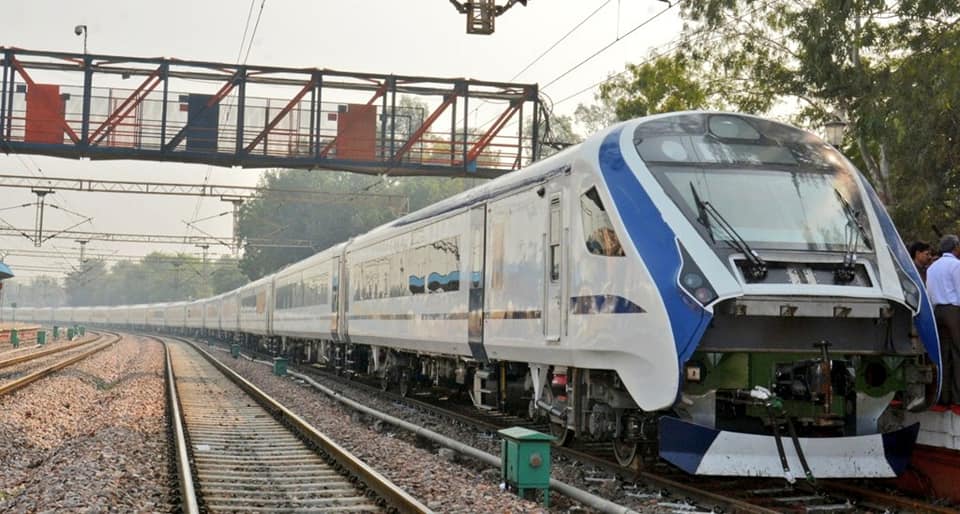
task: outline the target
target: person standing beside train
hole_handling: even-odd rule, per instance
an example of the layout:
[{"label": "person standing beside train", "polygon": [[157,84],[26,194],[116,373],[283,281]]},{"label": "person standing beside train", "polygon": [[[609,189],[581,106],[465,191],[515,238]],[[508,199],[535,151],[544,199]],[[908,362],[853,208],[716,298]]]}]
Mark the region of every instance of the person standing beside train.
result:
[{"label": "person standing beside train", "polygon": [[909,248],[910,255],[916,267],[925,285],[927,280],[927,270],[934,260],[932,246],[922,241],[918,241],[911,244]]},{"label": "person standing beside train", "polygon": [[956,235],[950,234],[942,237],[939,250],[942,256],[931,265],[927,271],[927,287],[930,300],[934,307],[934,313],[940,338],[943,381],[940,404],[949,405],[960,402],[960,258],[960,238]]}]

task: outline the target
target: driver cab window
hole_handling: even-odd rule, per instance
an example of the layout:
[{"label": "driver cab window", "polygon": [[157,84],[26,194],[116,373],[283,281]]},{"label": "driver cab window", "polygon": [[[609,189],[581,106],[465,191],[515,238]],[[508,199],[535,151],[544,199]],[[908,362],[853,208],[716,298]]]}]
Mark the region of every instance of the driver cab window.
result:
[{"label": "driver cab window", "polygon": [[581,217],[587,250],[592,254],[606,256],[625,256],[624,252],[619,240],[595,186],[591,188],[581,195]]}]

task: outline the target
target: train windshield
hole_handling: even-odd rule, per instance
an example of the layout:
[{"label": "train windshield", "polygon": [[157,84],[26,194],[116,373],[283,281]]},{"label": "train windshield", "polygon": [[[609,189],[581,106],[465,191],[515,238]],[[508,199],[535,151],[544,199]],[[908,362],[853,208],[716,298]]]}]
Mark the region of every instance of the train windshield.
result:
[{"label": "train windshield", "polygon": [[[864,233],[854,233],[857,213],[863,212],[862,202],[852,174],[838,153],[811,134],[782,124],[753,118],[722,114],[684,114],[656,120],[640,125],[635,132],[634,141],[641,158],[685,214],[696,224],[705,203],[722,216],[742,238],[757,248],[828,250],[846,250],[852,239],[869,233],[866,217],[860,214],[857,220],[865,229]],[[734,234],[712,230],[697,223],[713,241],[731,240]],[[844,201],[849,204],[851,214],[845,211]]]}]

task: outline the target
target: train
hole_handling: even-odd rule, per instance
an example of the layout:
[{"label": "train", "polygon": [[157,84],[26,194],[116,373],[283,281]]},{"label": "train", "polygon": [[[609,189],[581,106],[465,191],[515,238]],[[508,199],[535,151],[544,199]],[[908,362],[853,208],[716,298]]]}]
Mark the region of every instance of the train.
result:
[{"label": "train", "polygon": [[941,360],[937,329],[923,283],[876,191],[848,159],[813,133],[769,119],[737,113],[692,111],[656,115],[622,122],[548,158],[383,225],[230,292],[199,300],[131,306],[19,309],[18,319],[169,331],[228,340],[332,368],[346,375],[368,376],[404,394],[436,388],[458,392],[478,408],[523,415],[548,425],[558,444],[580,441],[609,443],[623,466],[661,457],[690,474],[808,478],[893,477],[905,470],[919,428],[884,424],[886,412],[926,410],[939,396]]}]

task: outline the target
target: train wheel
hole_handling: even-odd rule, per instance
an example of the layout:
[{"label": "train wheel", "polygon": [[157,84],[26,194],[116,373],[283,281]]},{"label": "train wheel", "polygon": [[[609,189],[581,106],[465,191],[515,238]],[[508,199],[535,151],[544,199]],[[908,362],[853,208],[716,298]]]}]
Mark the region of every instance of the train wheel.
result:
[{"label": "train wheel", "polygon": [[401,397],[406,397],[409,395],[411,386],[410,382],[410,378],[406,372],[402,372],[400,377],[399,384],[399,393]]},{"label": "train wheel", "polygon": [[554,443],[558,446],[567,446],[572,441],[573,431],[570,430],[562,423],[551,420],[549,423],[551,435],[555,437]]},{"label": "train wheel", "polygon": [[542,420],[543,416],[534,399],[531,398],[528,403],[527,414],[528,419],[535,422],[538,422]]},{"label": "train wheel", "polygon": [[636,458],[638,453],[639,443],[633,442],[626,442],[620,439],[613,439],[613,451],[618,463],[622,466],[627,467],[631,465]]}]

